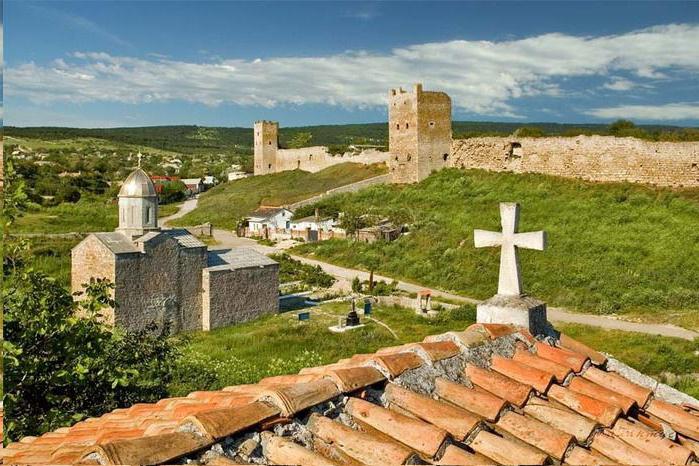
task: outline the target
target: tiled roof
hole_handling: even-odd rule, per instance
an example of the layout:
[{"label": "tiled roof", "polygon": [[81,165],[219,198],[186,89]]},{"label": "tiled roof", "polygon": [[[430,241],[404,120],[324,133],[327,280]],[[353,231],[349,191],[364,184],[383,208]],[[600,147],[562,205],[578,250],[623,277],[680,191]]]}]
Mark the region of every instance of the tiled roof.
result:
[{"label": "tiled roof", "polygon": [[233,269],[239,269],[255,267],[263,267],[276,264],[278,263],[265,255],[256,251],[251,248],[241,247],[237,248],[222,250],[208,251],[208,267],[212,268]]},{"label": "tiled roof", "polygon": [[115,254],[120,254],[139,253],[140,251],[129,238],[120,232],[100,232],[92,234],[103,243],[109,250]]},{"label": "tiled roof", "polygon": [[277,214],[288,209],[281,207],[274,207],[268,206],[266,207],[260,207],[251,212],[249,218],[255,218],[266,219],[276,215]]},{"label": "tiled roof", "polygon": [[27,437],[3,450],[4,463],[28,463],[153,464],[173,461],[200,464],[305,464],[320,465],[357,464],[380,465],[422,462],[438,464],[541,464],[548,462],[574,464],[689,464],[699,450],[699,412],[697,408],[669,403],[657,393],[607,369],[607,357],[564,335],[557,340],[536,341],[526,330],[497,324],[476,324],[461,332],[451,332],[426,338],[424,342],[383,349],[373,354],[361,354],[324,366],[303,369],[299,374],[265,378],[256,384],[227,387],[220,391],[200,392],[118,410],[36,438]]}]

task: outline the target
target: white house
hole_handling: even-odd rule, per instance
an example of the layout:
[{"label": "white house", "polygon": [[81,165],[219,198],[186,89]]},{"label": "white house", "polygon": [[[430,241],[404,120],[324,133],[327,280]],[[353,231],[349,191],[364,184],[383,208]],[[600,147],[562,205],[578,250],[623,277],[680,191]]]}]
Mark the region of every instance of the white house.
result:
[{"label": "white house", "polygon": [[210,187],[218,183],[218,180],[213,176],[204,176],[203,180],[203,184],[208,187]]},{"label": "white house", "polygon": [[336,224],[336,221],[331,217],[324,218],[320,218],[316,216],[308,216],[291,222],[291,230],[302,230],[304,231],[309,229],[312,231],[331,231]]},{"label": "white house", "polygon": [[291,225],[292,211],[282,207],[260,207],[251,213],[247,218],[249,234],[256,235],[262,234],[265,229],[270,230],[289,230]]}]

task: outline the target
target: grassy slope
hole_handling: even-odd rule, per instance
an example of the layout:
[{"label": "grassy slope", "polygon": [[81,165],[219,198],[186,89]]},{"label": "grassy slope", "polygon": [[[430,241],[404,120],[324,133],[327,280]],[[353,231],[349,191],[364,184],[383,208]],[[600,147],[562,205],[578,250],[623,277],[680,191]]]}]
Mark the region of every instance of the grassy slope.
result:
[{"label": "grassy slope", "polygon": [[260,205],[283,205],[299,201],[333,188],[376,176],[385,173],[385,166],[376,164],[369,166],[351,163],[343,163],[325,169],[316,173],[311,173],[298,170],[282,172],[270,175],[251,177],[222,184],[201,195],[196,209],[183,217],[172,222],[173,225],[194,225],[210,221],[215,227],[234,229],[239,219],[245,216]]},{"label": "grassy slope", "polygon": [[102,198],[89,199],[85,198],[74,204],[64,203],[54,207],[40,208],[28,212],[18,219],[11,229],[15,233],[52,233],[113,231],[118,223],[118,207],[116,203],[111,203]]},{"label": "grassy slope", "polygon": [[192,380],[183,377],[171,390],[174,396],[181,395],[193,390],[214,389],[234,384],[253,383],[266,376],[298,372],[301,368],[330,363],[355,354],[373,352],[380,348],[415,341],[421,341],[425,336],[457,329],[464,329],[475,320],[475,308],[445,312],[439,319],[429,320],[419,316],[409,309],[379,306],[374,308],[373,316],[392,328],[400,338],[395,339],[388,330],[374,322],[364,320],[365,327],[342,334],[331,334],[326,327],[337,324],[338,318],[346,316],[349,309],[349,303],[328,303],[310,310],[313,315],[309,321],[299,323],[295,312],[273,315],[240,325],[203,332],[189,333],[190,344],[186,354],[191,365],[198,368],[192,376],[197,377],[199,373],[212,372],[217,374],[216,381]]},{"label": "grassy slope", "polygon": [[347,266],[362,268],[370,254],[379,257],[379,272],[479,298],[487,298],[496,292],[499,250],[495,248],[477,249],[473,248],[473,228],[500,230],[498,201],[516,201],[522,204],[520,231],[546,230],[549,234],[549,248],[544,252],[522,250],[521,257],[525,290],[555,306],[564,306],[583,311],[602,314],[640,312],[655,320],[670,320],[698,329],[699,289],[699,204],[690,192],[684,193],[627,184],[596,184],[539,175],[520,175],[479,171],[443,170],[417,185],[371,187],[358,193],[332,198],[321,203],[343,209],[349,207],[412,218],[413,231],[396,242],[369,245],[337,240],[298,246],[298,252]]}]

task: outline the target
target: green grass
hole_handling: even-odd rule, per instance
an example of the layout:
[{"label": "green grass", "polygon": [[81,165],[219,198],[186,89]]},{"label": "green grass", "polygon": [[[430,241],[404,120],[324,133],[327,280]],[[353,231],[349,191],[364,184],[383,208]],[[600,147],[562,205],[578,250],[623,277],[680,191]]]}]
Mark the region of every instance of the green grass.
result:
[{"label": "green grass", "polygon": [[428,335],[466,328],[475,321],[475,308],[469,307],[443,312],[438,318],[431,320],[418,316],[410,309],[378,306],[374,308],[372,316],[392,328],[399,338],[394,338],[390,332],[375,322],[362,318],[365,327],[342,334],[332,334],[326,327],[337,324],[338,318],[346,316],[350,307],[349,303],[328,303],[310,310],[312,316],[309,321],[299,322],[295,312],[273,315],[240,325],[203,332],[189,334],[190,340],[182,366],[189,367],[171,389],[173,396],[181,395],[193,390],[214,389],[230,385],[258,382],[262,377],[298,372],[301,368],[330,363],[355,354],[373,352],[380,348],[421,340]]},{"label": "green grass", "polygon": [[83,237],[58,238],[36,237],[28,239],[30,246],[28,253],[29,261],[28,265],[37,270],[46,273],[57,280],[60,284],[70,289],[71,257],[70,253],[71,249],[81,241]]},{"label": "green grass", "polygon": [[158,217],[166,217],[177,213],[182,204],[180,203],[172,203],[168,204],[163,204],[158,206]]},{"label": "green grass", "polygon": [[434,174],[421,183],[408,186],[382,185],[324,200],[317,205],[324,211],[359,210],[401,219],[411,224],[411,233],[394,242],[367,244],[342,239],[299,245],[294,252],[350,267],[367,269],[366,264],[376,263],[376,272],[481,299],[491,296],[496,292],[499,255],[499,248],[474,249],[472,229],[500,230],[498,201],[517,201],[522,205],[520,231],[547,230],[550,244],[545,252],[521,250],[521,259],[525,290],[555,306],[597,314],[633,314],[648,320],[677,322],[691,328],[699,328],[699,205],[695,190],[674,191],[627,184],[599,184],[540,175],[499,173],[450,169]]},{"label": "green grass", "polygon": [[699,397],[699,340],[689,341],[680,339],[656,336],[638,333],[608,330],[583,325],[569,324],[556,326],[559,330],[580,341],[598,350],[609,354],[643,373],[673,386],[678,389],[695,397]]},{"label": "green grass", "polygon": [[16,221],[12,228],[12,233],[58,233],[112,231],[118,226],[118,207],[116,203],[108,202],[102,198],[89,199],[85,198],[74,204],[64,203],[54,207],[39,207],[26,213]]},{"label": "green grass", "polygon": [[365,165],[350,163],[344,163],[327,168],[316,173],[311,173],[299,170],[289,171],[268,175],[251,177],[222,184],[213,188],[200,196],[197,208],[183,217],[172,222],[173,225],[197,225],[208,221],[218,228],[235,229],[239,220],[261,205],[286,205],[326,191],[333,188],[383,174],[386,170],[384,165]]}]

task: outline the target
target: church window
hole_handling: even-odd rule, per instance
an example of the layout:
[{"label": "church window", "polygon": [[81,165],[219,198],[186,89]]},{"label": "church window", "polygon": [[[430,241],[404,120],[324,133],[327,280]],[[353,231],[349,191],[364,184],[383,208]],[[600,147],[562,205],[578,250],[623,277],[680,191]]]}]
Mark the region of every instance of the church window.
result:
[{"label": "church window", "polygon": [[146,210],[146,221],[147,223],[151,223],[152,219],[152,209],[151,207],[147,207]]},{"label": "church window", "polygon": [[272,165],[270,164],[268,164],[268,169],[271,169]]},{"label": "church window", "polygon": [[443,160],[446,161],[447,161],[448,157],[448,155],[449,154],[445,153],[443,155]]},{"label": "church window", "polygon": [[405,128],[408,129],[409,127],[409,123],[406,122],[405,124]]},{"label": "church window", "polygon": [[429,123],[429,127],[433,128],[435,127],[435,123],[434,121],[430,121]]},{"label": "church window", "polygon": [[396,130],[399,130],[400,128],[400,124],[397,123],[396,126]]},{"label": "church window", "polygon": [[271,139],[268,143],[268,145],[271,145],[272,143]]}]

